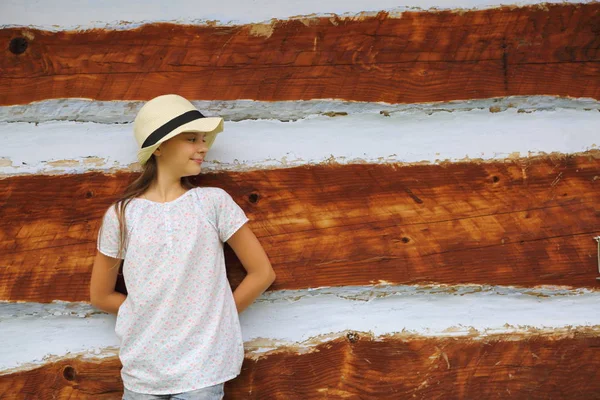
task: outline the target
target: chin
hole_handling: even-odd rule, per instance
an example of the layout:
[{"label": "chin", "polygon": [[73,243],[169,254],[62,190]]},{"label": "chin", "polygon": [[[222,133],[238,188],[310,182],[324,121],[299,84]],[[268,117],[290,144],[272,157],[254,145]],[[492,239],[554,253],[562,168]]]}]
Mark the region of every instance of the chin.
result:
[{"label": "chin", "polygon": [[199,168],[198,170],[194,171],[188,171],[183,174],[182,177],[191,176],[195,176],[199,174],[200,172]]},{"label": "chin", "polygon": [[193,176],[198,175],[201,171],[202,170],[201,166],[197,166],[196,168],[191,168],[186,171],[184,175],[185,176]]}]

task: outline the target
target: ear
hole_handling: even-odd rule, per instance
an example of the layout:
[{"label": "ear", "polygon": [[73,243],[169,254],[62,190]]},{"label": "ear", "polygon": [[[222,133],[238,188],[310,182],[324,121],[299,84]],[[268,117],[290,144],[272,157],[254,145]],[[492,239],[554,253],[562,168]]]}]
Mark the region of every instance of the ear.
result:
[{"label": "ear", "polygon": [[156,156],[160,156],[160,147],[159,147],[152,153]]}]

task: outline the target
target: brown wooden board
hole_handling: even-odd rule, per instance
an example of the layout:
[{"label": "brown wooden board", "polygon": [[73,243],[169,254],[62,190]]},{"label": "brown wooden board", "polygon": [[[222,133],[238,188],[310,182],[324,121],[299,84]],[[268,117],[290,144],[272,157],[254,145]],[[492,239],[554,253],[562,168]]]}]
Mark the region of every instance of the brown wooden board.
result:
[{"label": "brown wooden board", "polygon": [[[249,224],[263,245],[277,274],[277,279],[269,289],[297,289],[322,286],[367,285],[384,281],[399,284],[427,283],[464,284],[468,283],[531,286],[546,284],[598,288],[597,244],[592,237],[600,235],[600,151],[591,151],[578,155],[550,155],[533,158],[490,162],[445,163],[438,165],[363,164],[302,166],[293,168],[236,172],[203,173],[198,176],[198,185],[224,188],[244,210],[250,219]],[[0,300],[48,302],[53,300],[84,301],[88,299],[90,274],[96,249],[97,230],[104,211],[136,174],[124,172],[111,175],[98,174],[13,176],[0,181]],[[235,289],[246,273],[230,248],[225,245],[225,254],[229,280]]]},{"label": "brown wooden board", "polygon": [[[309,352],[283,351],[265,354],[258,358],[247,356],[243,363],[241,375],[225,384],[225,399],[299,399],[445,399],[561,399],[584,400],[597,399],[600,392],[600,337],[593,333],[573,331],[567,334],[535,334],[513,337],[506,335],[484,338],[374,338],[351,332],[346,336],[317,345]],[[71,359],[48,363],[42,367],[0,376],[0,399],[120,399],[123,389],[120,373],[121,364],[117,357],[94,360]]]},{"label": "brown wooden board", "polygon": [[1,56],[0,61],[0,105],[24,104],[39,100],[70,97],[104,100],[145,100],[171,91],[191,99],[222,100],[250,99],[266,101],[330,98],[374,102],[404,103],[442,101],[516,95],[552,95],[600,99],[600,2],[587,4],[548,4],[519,7],[512,6],[470,11],[407,11],[395,16],[385,12],[359,18],[321,17],[275,21],[271,24],[251,24],[238,26],[151,24],[128,30],[43,31],[25,27],[0,29]]}]

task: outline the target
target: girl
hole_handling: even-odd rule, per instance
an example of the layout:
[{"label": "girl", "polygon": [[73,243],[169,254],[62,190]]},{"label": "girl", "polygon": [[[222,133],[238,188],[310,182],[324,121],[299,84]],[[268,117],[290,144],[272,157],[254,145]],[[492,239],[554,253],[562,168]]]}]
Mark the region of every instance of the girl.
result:
[{"label": "girl", "polygon": [[[138,158],[143,168],[141,175],[127,187],[122,197],[109,207],[103,217],[90,284],[90,300],[95,307],[117,315],[115,332],[120,341],[119,357],[123,366],[121,373],[124,386],[123,399],[223,399],[224,382],[239,375],[244,355],[243,343],[238,315],[273,283],[275,275],[267,256],[258,240],[247,224],[248,218],[227,192],[218,187],[195,187],[188,178],[200,173],[202,161],[218,133],[224,129],[221,117],[205,117],[187,100],[180,96],[171,94],[157,97],[149,101],[141,108],[134,121],[134,134],[139,146]],[[248,273],[233,294],[226,276],[223,249],[223,242],[228,242]],[[128,295],[114,291],[121,259]]]}]

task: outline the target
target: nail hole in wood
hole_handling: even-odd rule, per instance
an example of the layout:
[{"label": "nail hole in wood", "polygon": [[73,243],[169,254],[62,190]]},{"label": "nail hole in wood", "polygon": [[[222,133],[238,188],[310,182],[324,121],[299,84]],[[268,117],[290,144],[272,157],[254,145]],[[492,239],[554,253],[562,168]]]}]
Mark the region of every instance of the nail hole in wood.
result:
[{"label": "nail hole in wood", "polygon": [[401,241],[404,243],[407,243],[411,240],[407,237],[402,237]]},{"label": "nail hole in wood", "polygon": [[259,195],[255,193],[253,193],[249,195],[249,201],[252,203],[257,203]]},{"label": "nail hole in wood", "polygon": [[496,183],[499,181],[499,177],[497,176],[493,176],[492,179],[493,182]]},{"label": "nail hole in wood", "polygon": [[355,332],[349,332],[347,335],[348,340],[352,343],[354,343],[359,340],[359,335]]},{"label": "nail hole in wood", "polygon": [[21,54],[25,52],[28,46],[28,42],[26,38],[22,37],[16,37],[18,38],[14,38],[10,41],[9,48],[10,52],[16,55]]},{"label": "nail hole in wood", "polygon": [[89,198],[93,197],[93,192],[91,191],[87,191],[85,195],[85,197],[89,199]]},{"label": "nail hole in wood", "polygon": [[63,371],[63,375],[65,379],[71,381],[75,379],[75,374],[76,376],[75,369],[71,366],[66,366]]}]

